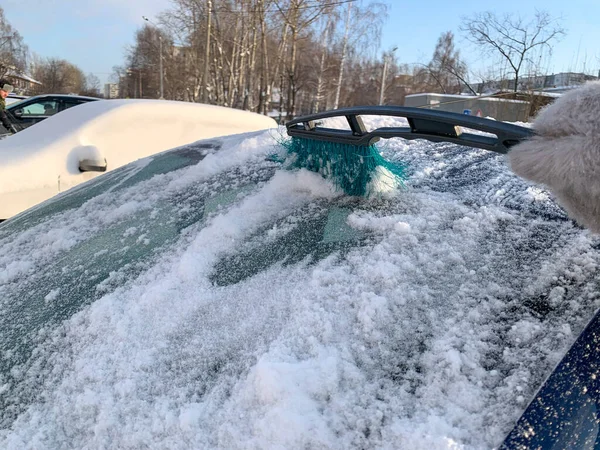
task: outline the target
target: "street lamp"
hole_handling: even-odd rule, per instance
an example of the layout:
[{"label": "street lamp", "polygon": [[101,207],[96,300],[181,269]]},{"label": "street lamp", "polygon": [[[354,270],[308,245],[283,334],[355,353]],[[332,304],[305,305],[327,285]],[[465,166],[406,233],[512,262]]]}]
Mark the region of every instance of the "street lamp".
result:
[{"label": "street lamp", "polygon": [[[162,36],[160,33],[160,29],[159,32],[159,51],[160,55],[159,59],[160,81],[160,99],[164,100],[163,77],[164,79],[163,70],[163,59],[162,40]],[[153,24],[156,28],[158,28],[155,23],[151,21],[148,17],[144,16],[142,16],[143,20]]]},{"label": "street lamp", "polygon": [[[126,70],[127,75],[132,77],[133,85],[133,95],[135,99],[136,97],[136,93],[138,90],[138,86],[136,86],[136,81],[134,75],[137,71],[139,86],[139,98],[143,98],[142,85],[142,73],[141,69],[136,69],[131,67]],[[128,85],[129,87],[129,82]]]},{"label": "street lamp", "polygon": [[379,105],[382,105],[384,101],[385,83],[387,72],[387,68],[392,56],[392,53],[396,51],[398,47],[394,47],[387,55],[384,55],[384,62],[382,78],[381,84],[380,93]]}]

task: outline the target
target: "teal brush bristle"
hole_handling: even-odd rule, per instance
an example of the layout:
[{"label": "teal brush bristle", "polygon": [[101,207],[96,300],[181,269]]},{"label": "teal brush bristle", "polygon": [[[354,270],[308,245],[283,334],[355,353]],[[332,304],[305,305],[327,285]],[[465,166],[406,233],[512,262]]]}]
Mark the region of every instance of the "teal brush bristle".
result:
[{"label": "teal brush bristle", "polygon": [[288,168],[302,168],[319,173],[325,178],[330,179],[336,187],[351,196],[367,196],[373,191],[373,182],[376,178],[377,183],[383,183],[388,187],[402,186],[405,169],[403,165],[391,162],[382,157],[374,145],[360,146],[302,138],[293,137],[281,143],[287,151],[286,164]]}]

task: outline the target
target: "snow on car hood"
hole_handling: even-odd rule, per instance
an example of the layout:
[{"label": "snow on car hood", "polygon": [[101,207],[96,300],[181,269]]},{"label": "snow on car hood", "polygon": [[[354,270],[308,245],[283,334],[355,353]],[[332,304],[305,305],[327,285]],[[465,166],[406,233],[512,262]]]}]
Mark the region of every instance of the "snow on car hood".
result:
[{"label": "snow on car hood", "polygon": [[[6,314],[22,285],[93,237],[132,218],[148,217],[112,236],[114,247],[99,248],[88,259],[116,257],[125,247],[146,246],[150,231],[167,227],[171,218],[192,211],[195,195],[226,185],[235,187],[226,205],[177,232],[177,237],[138,266],[128,263],[112,271],[76,313],[36,331],[29,342],[31,355],[0,380],[0,395],[7,406],[1,413],[0,447],[10,449],[47,448],[488,448],[499,444],[538,387],[593,314],[599,303],[595,279],[598,263],[597,240],[568,220],[546,192],[510,175],[502,156],[451,145],[390,140],[381,147],[385,156],[410,164],[406,190],[369,199],[345,199],[318,175],[304,171],[287,173],[265,158],[277,145],[269,132],[218,140],[219,151],[207,154],[198,164],[125,185],[152,158],[122,169],[120,186],[46,219],[33,212],[0,226],[0,313]],[[307,256],[289,264],[284,260],[254,270],[253,275],[222,283],[215,281],[215,267],[230,271],[234,265],[219,264],[254,239],[259,245],[289,234],[330,204],[349,212],[344,220],[345,232],[369,236],[358,244],[316,259]],[[55,276],[39,289],[37,301],[50,306],[67,302],[70,287],[64,282],[78,267],[60,262]],[[258,173],[271,174],[247,190],[247,180]],[[2,335],[3,362],[9,361],[7,338]],[[80,283],[95,275],[82,269]],[[160,212],[177,198],[176,209]],[[20,233],[18,224],[30,222]]]}]

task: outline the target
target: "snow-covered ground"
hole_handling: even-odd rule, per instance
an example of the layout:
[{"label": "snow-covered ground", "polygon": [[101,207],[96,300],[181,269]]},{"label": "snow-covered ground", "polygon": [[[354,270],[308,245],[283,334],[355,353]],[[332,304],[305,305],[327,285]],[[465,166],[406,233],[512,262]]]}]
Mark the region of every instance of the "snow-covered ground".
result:
[{"label": "snow-covered ground", "polygon": [[[503,157],[486,151],[420,141],[386,141],[380,147],[387,158],[407,162],[410,171],[404,190],[367,199],[346,199],[316,173],[284,171],[265,157],[274,152],[279,137],[272,131],[214,140],[177,155],[178,161],[190,156],[195,148],[205,156],[196,166],[157,156],[116,170],[0,226],[0,449],[70,448],[185,448],[336,448],[477,449],[498,446],[537,389],[600,305],[596,281],[598,240],[569,221],[547,192],[511,175]],[[305,224],[318,222],[322,216],[328,219],[316,242],[295,237]],[[154,178],[143,172],[154,166]]]}]

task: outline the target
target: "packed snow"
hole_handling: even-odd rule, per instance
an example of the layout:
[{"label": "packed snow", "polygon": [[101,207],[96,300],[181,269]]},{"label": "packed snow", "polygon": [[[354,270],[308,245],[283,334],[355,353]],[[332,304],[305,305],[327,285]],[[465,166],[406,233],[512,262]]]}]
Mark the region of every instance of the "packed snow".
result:
[{"label": "packed snow", "polygon": [[[229,448],[335,448],[480,449],[498,446],[532,396],[600,305],[597,287],[598,240],[571,222],[546,191],[511,175],[502,156],[448,144],[394,140],[380,143],[383,156],[409,165],[406,187],[364,199],[344,198],[327,180],[307,171],[287,172],[267,157],[277,150],[280,137],[272,131],[222,138],[188,147],[202,156],[197,163],[144,176],[149,167],[173,164],[161,155],[118,169],[0,225],[0,449],[70,448]],[[333,245],[331,252],[317,257],[318,249],[298,247],[299,256],[278,257],[276,245],[322,215],[328,218],[319,246]],[[246,267],[258,253],[272,263]]]}]

